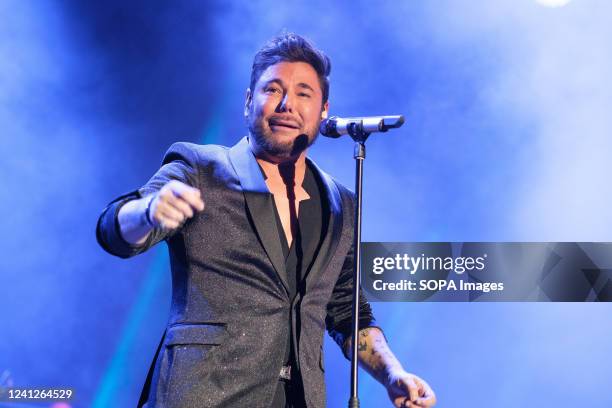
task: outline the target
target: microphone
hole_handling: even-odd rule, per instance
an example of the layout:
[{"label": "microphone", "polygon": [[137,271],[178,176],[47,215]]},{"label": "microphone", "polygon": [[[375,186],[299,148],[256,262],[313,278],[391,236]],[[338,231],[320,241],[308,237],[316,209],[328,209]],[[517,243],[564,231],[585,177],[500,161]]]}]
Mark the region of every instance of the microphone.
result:
[{"label": "microphone", "polygon": [[347,134],[364,133],[385,132],[393,128],[398,128],[404,123],[404,119],[403,115],[395,115],[391,116],[354,117],[346,118],[342,118],[335,116],[323,120],[319,126],[320,133],[324,136],[332,138],[337,138],[343,135]]}]

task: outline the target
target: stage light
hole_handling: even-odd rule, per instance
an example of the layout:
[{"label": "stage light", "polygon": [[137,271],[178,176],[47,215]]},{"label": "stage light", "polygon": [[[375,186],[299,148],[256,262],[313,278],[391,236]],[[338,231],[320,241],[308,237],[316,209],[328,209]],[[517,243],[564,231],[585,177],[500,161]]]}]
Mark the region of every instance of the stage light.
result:
[{"label": "stage light", "polygon": [[566,5],[571,1],[569,0],[536,0],[537,3],[543,6],[552,8],[561,7]]}]

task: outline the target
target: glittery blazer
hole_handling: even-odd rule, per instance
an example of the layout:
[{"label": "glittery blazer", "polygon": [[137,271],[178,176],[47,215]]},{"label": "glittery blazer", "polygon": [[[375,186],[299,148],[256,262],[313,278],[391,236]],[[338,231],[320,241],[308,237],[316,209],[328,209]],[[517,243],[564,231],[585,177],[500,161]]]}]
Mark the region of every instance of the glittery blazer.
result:
[{"label": "glittery blazer", "polygon": [[[325,407],[325,391],[322,346],[325,327],[340,346],[350,334],[352,283],[353,193],[335,181],[307,159],[324,187],[322,199],[327,200],[330,216],[327,230],[305,276],[305,291],[291,300],[288,294],[287,275],[273,207],[274,203],[246,137],[233,147],[176,143],[170,147],[158,172],[140,189],[116,199],[105,208],[97,223],[97,240],[105,250],[119,257],[127,258],[143,252],[161,240],[165,240],[169,248],[172,276],[172,301],[169,322],[148,375],[139,406],[176,408],[183,407],[269,407],[276,389],[288,336],[293,336],[294,349],[308,407]],[[118,232],[117,213],[124,202],[153,193],[173,178],[200,189],[206,207],[172,234],[156,228],[141,247],[131,246]],[[370,306],[362,295],[360,327],[372,326],[373,320]]]}]

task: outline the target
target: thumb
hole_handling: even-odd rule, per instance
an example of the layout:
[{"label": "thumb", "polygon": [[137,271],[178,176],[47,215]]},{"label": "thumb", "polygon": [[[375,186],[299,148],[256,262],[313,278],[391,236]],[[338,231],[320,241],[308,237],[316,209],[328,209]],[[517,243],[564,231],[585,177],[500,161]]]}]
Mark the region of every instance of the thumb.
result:
[{"label": "thumb", "polygon": [[406,392],[408,395],[411,402],[416,402],[419,397],[419,388],[416,383],[414,379],[410,376],[408,376],[400,379],[402,386],[402,387]]}]

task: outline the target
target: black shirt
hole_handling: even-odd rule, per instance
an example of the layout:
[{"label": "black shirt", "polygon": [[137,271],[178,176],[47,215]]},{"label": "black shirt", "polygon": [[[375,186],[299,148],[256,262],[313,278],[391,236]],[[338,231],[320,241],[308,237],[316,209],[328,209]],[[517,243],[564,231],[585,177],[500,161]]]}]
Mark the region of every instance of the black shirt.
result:
[{"label": "black shirt", "polygon": [[[310,198],[299,203],[298,221],[297,225],[293,230],[293,240],[290,248],[289,247],[276,206],[274,207],[278,233],[285,259],[285,267],[288,279],[290,299],[294,299],[298,292],[302,293],[304,279],[315,256],[325,231],[323,220],[328,218],[329,213],[324,214],[324,206],[321,200],[321,187],[310,167],[306,166],[305,176],[302,186]],[[292,199],[290,196],[290,204]]]},{"label": "black shirt", "polygon": [[[305,285],[305,278],[315,258],[320,245],[327,230],[329,218],[329,211],[326,201],[320,200],[325,193],[321,182],[315,175],[312,169],[307,165],[302,186],[309,196],[309,199],[300,201],[299,206],[297,224],[292,229],[292,243],[289,247],[276,205],[274,207],[277,228],[285,260],[285,268],[287,276],[289,295],[292,301],[298,293],[304,295]],[[286,344],[284,361],[292,367],[292,376],[291,385],[285,385],[290,390],[287,398],[278,400],[278,393],[288,392],[282,385],[277,391],[274,407],[279,406],[302,406],[299,401],[303,401],[303,390],[299,373],[295,371],[295,366],[292,339],[290,335]],[[288,316],[289,333],[291,333],[291,314],[289,309]],[[290,192],[289,201],[291,206],[295,199]],[[299,329],[300,325],[297,321],[295,326]],[[300,333],[295,333],[299,340]],[[299,320],[299,313],[295,314]]]}]

